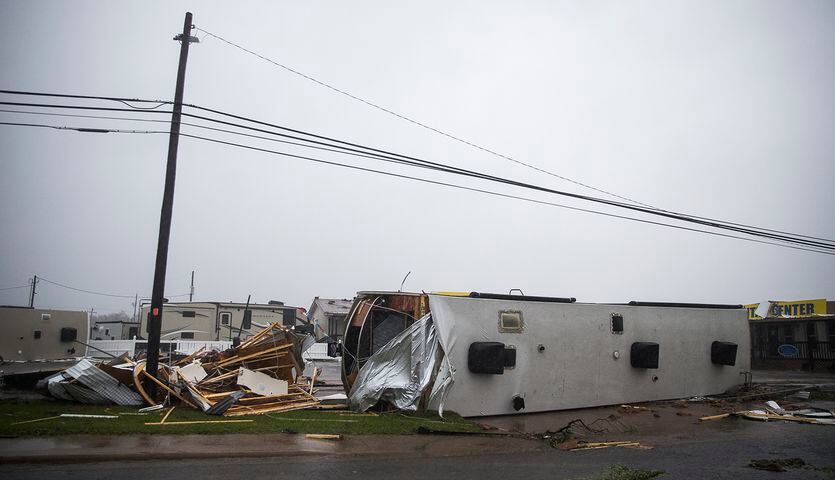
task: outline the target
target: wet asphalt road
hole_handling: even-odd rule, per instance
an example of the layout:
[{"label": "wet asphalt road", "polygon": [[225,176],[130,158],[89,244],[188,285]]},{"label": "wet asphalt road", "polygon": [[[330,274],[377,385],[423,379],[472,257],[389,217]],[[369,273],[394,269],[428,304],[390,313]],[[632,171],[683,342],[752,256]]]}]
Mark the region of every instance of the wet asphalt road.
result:
[{"label": "wet asphalt road", "polygon": [[454,478],[482,480],[520,478],[570,478],[593,477],[609,466],[619,464],[631,467],[666,471],[664,478],[697,479],[707,478],[726,479],[752,478],[757,479],[796,479],[835,478],[835,474],[816,469],[791,470],[784,473],[763,472],[746,467],[750,460],[798,457],[816,467],[835,468],[835,427],[781,423],[745,422],[744,428],[731,429],[716,435],[691,437],[684,434],[656,440],[655,449],[642,451],[619,448],[572,452],[553,450],[535,452],[493,455],[429,456],[416,451],[414,455],[394,457],[366,456],[305,456],[262,458],[123,462],[57,465],[0,465],[0,479],[93,479],[146,480],[150,478],[239,479],[311,478],[414,479]]}]

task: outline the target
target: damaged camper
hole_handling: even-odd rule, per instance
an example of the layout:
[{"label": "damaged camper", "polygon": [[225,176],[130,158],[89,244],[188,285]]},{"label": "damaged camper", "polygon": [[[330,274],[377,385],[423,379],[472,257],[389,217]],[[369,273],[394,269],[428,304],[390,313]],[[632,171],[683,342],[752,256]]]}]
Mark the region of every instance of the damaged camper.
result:
[{"label": "damaged camper", "polygon": [[431,409],[454,411],[466,417],[538,412],[719,394],[741,383],[750,366],[750,341],[745,308],[740,305],[720,305],[635,302],[620,304],[577,303],[576,299],[476,293],[451,293],[359,292],[351,308],[341,349],[343,382],[352,408],[362,411],[380,403],[404,410]]}]

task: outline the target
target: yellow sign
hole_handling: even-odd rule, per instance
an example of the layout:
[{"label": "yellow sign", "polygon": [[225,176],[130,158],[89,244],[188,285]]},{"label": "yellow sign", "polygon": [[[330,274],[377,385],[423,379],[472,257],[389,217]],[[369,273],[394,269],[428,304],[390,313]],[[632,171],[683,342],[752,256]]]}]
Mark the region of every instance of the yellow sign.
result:
[{"label": "yellow sign", "polygon": [[[808,317],[827,313],[827,304],[826,299],[816,299],[814,300],[782,301],[772,302],[767,315],[769,317]],[[748,320],[759,320],[763,317],[757,316],[755,312],[759,305],[760,304],[749,304],[745,306],[748,311]]]}]

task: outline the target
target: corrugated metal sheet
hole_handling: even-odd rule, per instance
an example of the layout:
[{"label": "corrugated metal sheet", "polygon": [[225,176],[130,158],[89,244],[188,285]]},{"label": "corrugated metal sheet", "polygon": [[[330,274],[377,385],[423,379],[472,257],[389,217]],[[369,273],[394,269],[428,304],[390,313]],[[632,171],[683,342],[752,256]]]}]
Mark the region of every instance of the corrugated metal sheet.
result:
[{"label": "corrugated metal sheet", "polygon": [[64,387],[64,381],[70,378],[62,372],[56,374],[51,376],[46,379],[47,388],[51,395],[57,398],[64,400],[73,401],[74,399],[67,391]]},{"label": "corrugated metal sheet", "polygon": [[110,400],[109,400],[93,390],[77,384],[64,382],[62,385],[66,390],[72,399],[85,404],[104,405],[111,404]]},{"label": "corrugated metal sheet", "polygon": [[68,368],[65,373],[76,379],[78,382],[118,405],[129,406],[143,405],[144,401],[139,394],[135,392],[95,366],[89,361],[84,359],[72,367]]}]

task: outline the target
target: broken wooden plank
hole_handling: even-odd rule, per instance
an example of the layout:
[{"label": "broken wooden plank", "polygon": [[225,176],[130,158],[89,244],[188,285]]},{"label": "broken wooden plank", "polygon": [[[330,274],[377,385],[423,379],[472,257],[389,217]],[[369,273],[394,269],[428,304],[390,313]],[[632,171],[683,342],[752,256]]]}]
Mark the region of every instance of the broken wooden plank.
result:
[{"label": "broken wooden plank", "polygon": [[214,420],[192,421],[180,421],[161,423],[163,422],[147,422],[143,425],[154,426],[162,426],[183,425],[206,424],[229,423],[250,423],[255,421],[251,419],[234,419],[232,420]]},{"label": "broken wooden plank", "polygon": [[54,416],[35,419],[11,423],[10,425],[19,425],[23,424],[39,422],[47,420],[56,419],[61,417],[59,414],[58,416]]},{"label": "broken wooden plank", "polygon": [[342,439],[342,435],[338,434],[306,434],[305,438],[311,439],[334,440],[340,440]]}]

